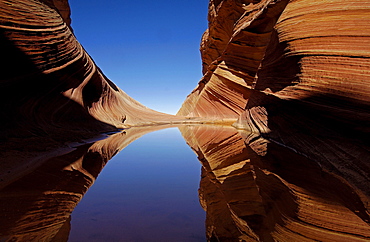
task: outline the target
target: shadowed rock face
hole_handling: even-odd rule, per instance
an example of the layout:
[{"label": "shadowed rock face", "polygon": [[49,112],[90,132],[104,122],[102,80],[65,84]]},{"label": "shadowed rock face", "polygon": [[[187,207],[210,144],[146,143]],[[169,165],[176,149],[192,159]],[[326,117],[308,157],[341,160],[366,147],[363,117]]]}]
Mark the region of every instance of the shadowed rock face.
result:
[{"label": "shadowed rock face", "polygon": [[356,191],[343,178],[322,169],[317,163],[286,148],[259,138],[254,134],[245,132],[241,133],[231,127],[201,126],[180,126],[181,131],[188,144],[194,150],[203,166],[199,192],[200,202],[207,213],[206,224],[208,241],[366,241],[370,239],[370,221],[369,212],[366,208],[369,198],[362,202]]},{"label": "shadowed rock face", "polygon": [[77,41],[70,28],[69,7],[67,1],[45,0],[5,0],[0,2],[0,46],[2,69],[0,80],[0,87],[3,92],[0,97],[0,129],[2,138],[10,136],[24,136],[57,134],[62,137],[67,129],[69,138],[73,137],[73,132],[82,132],[93,133],[99,131],[105,131],[127,126],[154,123],[165,120],[169,121],[178,120],[178,118],[151,110],[145,107],[131,98],[106,78]]},{"label": "shadowed rock face", "polygon": [[[204,76],[195,90],[188,96],[178,114],[190,116],[199,116],[211,118],[233,118],[238,119],[234,127],[254,132],[257,138],[262,137],[270,142],[281,145],[321,166],[324,171],[336,175],[349,184],[363,201],[369,212],[368,198],[370,194],[369,134],[370,108],[370,31],[370,1],[315,1],[303,0],[219,1],[211,0],[209,7],[209,27],[203,36],[201,47]],[[264,152],[268,154],[271,144]]]}]

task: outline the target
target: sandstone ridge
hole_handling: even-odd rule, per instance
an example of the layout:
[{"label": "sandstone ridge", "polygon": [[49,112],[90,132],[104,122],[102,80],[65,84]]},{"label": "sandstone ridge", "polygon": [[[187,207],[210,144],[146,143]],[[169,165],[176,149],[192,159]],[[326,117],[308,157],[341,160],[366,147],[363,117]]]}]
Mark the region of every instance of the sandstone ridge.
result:
[{"label": "sandstone ridge", "polygon": [[58,137],[67,136],[66,139],[72,139],[74,133],[80,137],[82,131],[90,134],[132,126],[178,122],[181,118],[154,111],[144,106],[130,97],[106,77],[93,61],[76,39],[70,27],[70,14],[68,1],[44,0],[6,0],[0,2],[0,32],[2,73],[0,79],[0,85],[3,92],[0,97],[0,114],[2,118],[0,122],[0,130],[3,138],[17,136],[21,137],[42,136],[57,134]]}]

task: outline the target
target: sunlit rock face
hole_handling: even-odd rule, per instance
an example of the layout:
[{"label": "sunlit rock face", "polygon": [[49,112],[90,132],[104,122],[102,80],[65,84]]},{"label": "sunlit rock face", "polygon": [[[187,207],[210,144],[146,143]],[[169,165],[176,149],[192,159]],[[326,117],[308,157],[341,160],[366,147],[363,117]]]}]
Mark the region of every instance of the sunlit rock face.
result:
[{"label": "sunlit rock face", "polygon": [[[369,211],[369,204],[365,202],[370,195],[369,133],[370,111],[370,2],[365,0],[353,1],[315,1],[303,0],[221,1],[211,0],[209,7],[209,27],[202,39],[201,48],[204,76],[195,90],[188,96],[179,112],[180,115],[200,116],[218,119],[231,118],[238,118],[234,126],[240,129],[251,131],[269,141],[281,145],[321,166],[323,170],[336,175],[349,184],[363,201]],[[263,153],[270,153],[268,149]]]},{"label": "sunlit rock face", "polygon": [[316,163],[284,147],[259,138],[255,134],[238,131],[229,127],[203,126],[181,126],[180,129],[185,139],[195,152],[203,166],[199,192],[199,196],[202,207],[207,211],[206,224],[208,241],[340,241],[368,241],[370,237],[370,223],[369,212],[366,207],[370,199],[362,200],[354,188],[349,185],[343,178],[324,170]]},{"label": "sunlit rock face", "polygon": [[250,96],[254,85],[256,73],[265,54],[266,48],[270,41],[274,26],[281,13],[285,7],[288,1],[215,1],[211,0],[209,6],[209,27],[202,37],[201,49],[204,76],[197,87],[187,98],[178,113],[180,115],[209,117],[214,119],[225,118],[237,119],[243,111]]},{"label": "sunlit rock face", "polygon": [[67,129],[70,137],[74,132],[83,130],[89,132],[110,130],[120,127],[152,123],[165,119],[172,120],[176,118],[149,109],[132,99],[108,79],[104,75],[77,41],[70,27],[69,8],[67,1],[37,0],[5,0],[0,2],[0,57],[2,65],[0,80],[0,88],[2,92],[0,99],[0,130],[3,138],[9,135],[41,135],[57,133],[62,136]]},{"label": "sunlit rock face", "polygon": [[[369,2],[365,0],[353,1],[319,1],[297,0],[293,1],[281,0],[240,1],[234,0],[229,1],[211,0],[209,6],[209,27],[202,37],[201,48],[204,76],[195,90],[189,95],[178,113],[182,115],[220,118],[225,117],[238,118],[240,113],[244,110],[249,99],[259,99],[255,97],[251,98],[251,94],[256,92],[286,100],[297,100],[317,106],[327,106],[334,112],[356,112],[358,116],[365,115],[364,109],[369,100],[369,59],[370,55],[369,34]],[[348,103],[345,108],[343,103]]]}]

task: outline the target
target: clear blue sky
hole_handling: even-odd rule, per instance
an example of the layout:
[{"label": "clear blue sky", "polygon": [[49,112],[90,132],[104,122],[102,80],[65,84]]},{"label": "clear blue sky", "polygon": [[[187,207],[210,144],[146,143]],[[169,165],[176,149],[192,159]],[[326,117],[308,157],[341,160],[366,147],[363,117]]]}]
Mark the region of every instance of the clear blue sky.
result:
[{"label": "clear blue sky", "polygon": [[104,73],[110,79],[124,91],[132,97],[148,107],[163,112],[175,114],[188,94],[194,89],[202,76],[201,69],[201,62],[199,50],[200,39],[207,26],[207,18],[208,0],[145,0],[141,1],[115,0],[94,0],[88,1],[70,0],[72,27],[77,38]]}]

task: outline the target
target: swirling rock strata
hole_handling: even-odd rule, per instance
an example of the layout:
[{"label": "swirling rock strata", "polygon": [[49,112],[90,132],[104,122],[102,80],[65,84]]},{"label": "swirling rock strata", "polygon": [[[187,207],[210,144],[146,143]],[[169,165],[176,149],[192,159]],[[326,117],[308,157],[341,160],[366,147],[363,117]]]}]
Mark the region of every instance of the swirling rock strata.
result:
[{"label": "swirling rock strata", "polygon": [[274,25],[288,1],[215,1],[211,0],[209,7],[209,27],[202,37],[201,50],[204,76],[197,87],[187,98],[178,113],[179,115],[190,116],[199,116],[217,119],[222,118],[226,118],[237,119],[244,109],[251,93],[251,90],[254,84],[255,75],[257,71],[271,37]]},{"label": "swirling rock strata", "polygon": [[370,91],[370,34],[368,30],[369,22],[370,5],[368,1],[343,2],[339,1],[320,1],[314,3],[303,0],[289,2],[276,23],[264,56],[256,73],[254,88],[245,110],[236,123],[236,127],[251,130],[274,142],[284,145],[316,162],[326,170],[341,177],[352,186],[359,196],[365,200],[370,196],[369,183],[370,167],[368,161],[370,155],[367,137],[369,133],[368,124],[370,117],[369,111]]},{"label": "swirling rock strata", "polygon": [[[347,1],[317,1],[301,0],[221,1],[211,0],[209,7],[209,27],[203,36],[201,47],[204,76],[195,90],[188,96],[179,112],[182,115],[216,118],[238,118],[235,127],[251,131],[269,141],[284,146],[316,163],[326,171],[336,175],[348,183],[363,201],[369,212],[368,198],[370,194],[370,167],[369,163],[370,149],[368,140],[370,115],[370,29],[370,2],[365,0]],[[264,156],[269,153],[269,149],[257,152]]]},{"label": "swirling rock strata", "polygon": [[[219,1],[211,0],[209,7],[209,27],[202,37],[201,48],[204,76],[195,90],[188,96],[179,112],[180,115],[214,117],[238,117],[245,108],[251,94],[257,91],[284,99],[306,100],[311,97],[323,96],[332,98],[333,103],[316,97],[316,105],[336,106],[332,110],[340,108],[350,112],[349,108],[340,107],[340,101],[346,101],[350,99],[357,105],[368,105],[369,98],[369,59],[370,55],[369,36],[369,4],[367,0],[351,1],[321,1],[313,3],[307,0],[299,0],[289,1],[285,0],[235,1]],[[364,107],[360,106],[355,111],[361,111]],[[363,111],[359,115],[365,115]]]},{"label": "swirling rock strata", "polygon": [[1,68],[0,87],[2,91],[0,98],[0,130],[3,138],[12,135],[24,136],[57,134],[61,136],[66,135],[65,129],[70,136],[76,131],[83,130],[87,132],[105,131],[127,126],[178,120],[178,118],[148,109],[130,97],[108,79],[104,75],[76,39],[70,27],[69,9],[67,1],[37,0],[5,0],[0,2],[0,36]]}]

